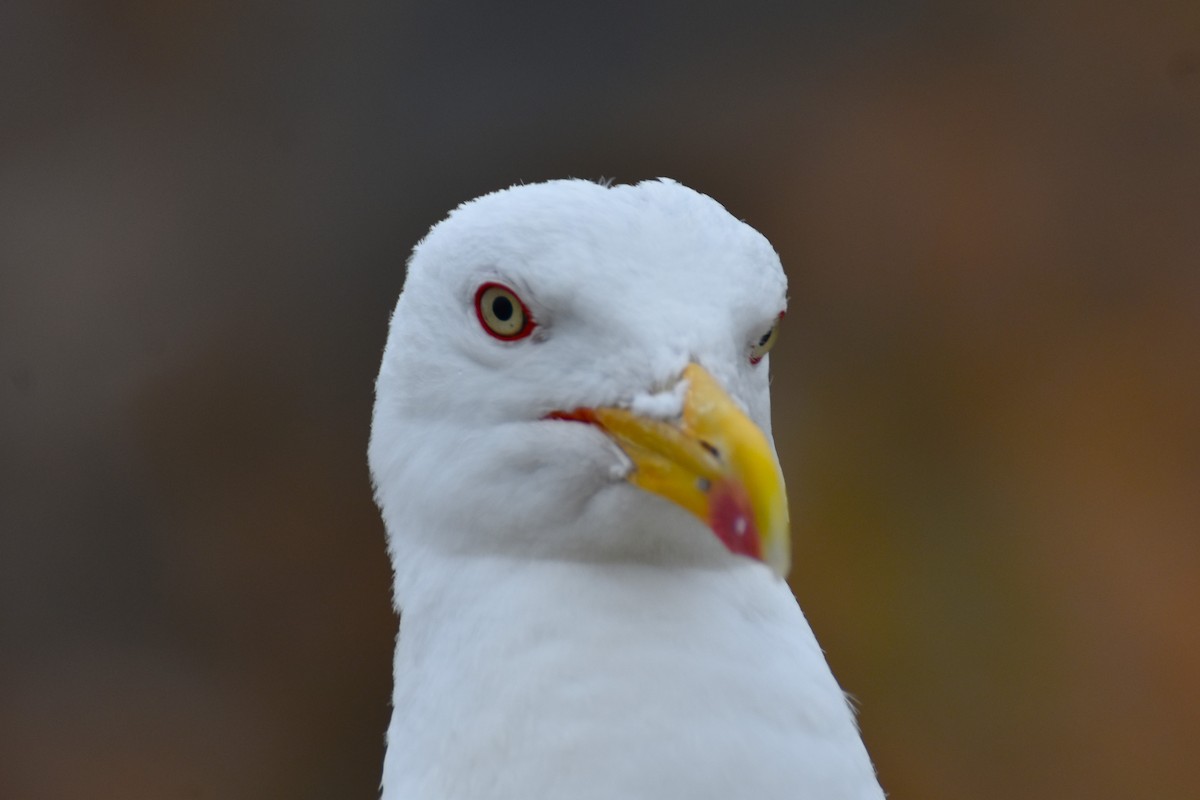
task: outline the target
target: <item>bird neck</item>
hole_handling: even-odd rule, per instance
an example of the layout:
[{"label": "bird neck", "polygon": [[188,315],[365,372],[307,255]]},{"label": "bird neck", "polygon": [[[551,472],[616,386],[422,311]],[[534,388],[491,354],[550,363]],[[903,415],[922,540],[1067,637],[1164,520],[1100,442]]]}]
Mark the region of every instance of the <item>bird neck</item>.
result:
[{"label": "bird neck", "polygon": [[[427,557],[417,569],[397,572],[402,619],[395,660],[394,708],[384,772],[384,797],[431,796],[446,797],[627,796],[613,787],[651,785],[668,775],[695,772],[700,785],[711,765],[712,778],[758,769],[764,747],[786,753],[823,752],[821,743],[832,739],[862,750],[850,712],[789,589],[760,565],[749,561],[719,570],[500,558],[447,558]],[[595,788],[571,782],[570,764],[622,764],[631,771]],[[791,755],[777,759],[781,773],[758,776],[787,786],[795,769],[824,771],[820,763],[796,765]],[[730,729],[744,727],[747,713],[763,739],[728,752]],[[504,765],[503,777],[470,766],[494,759]],[[738,787],[717,791],[665,796],[735,796]],[[871,776],[864,752],[855,771]],[[503,781],[505,790],[489,783],[476,785],[471,780]],[[630,754],[657,754],[642,760]]]},{"label": "bird neck", "polygon": [[759,563],[734,558],[726,568],[684,567],[625,562],[488,557],[459,557],[426,553],[414,569],[397,569],[396,601],[403,617],[397,651],[414,653],[443,641],[463,651],[478,650],[492,657],[518,658],[550,640],[564,647],[627,649],[640,638],[653,643],[664,638],[698,647],[714,627],[723,628],[719,641],[735,641],[730,632],[768,630],[775,625],[790,626],[803,619],[787,586]]}]

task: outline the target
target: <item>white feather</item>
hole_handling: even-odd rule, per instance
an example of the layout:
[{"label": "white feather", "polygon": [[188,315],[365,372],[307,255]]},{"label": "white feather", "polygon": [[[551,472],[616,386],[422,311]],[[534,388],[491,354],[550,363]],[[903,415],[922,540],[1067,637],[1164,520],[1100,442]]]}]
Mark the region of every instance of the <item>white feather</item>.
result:
[{"label": "white feather", "polygon": [[670,420],[679,418],[683,412],[684,399],[688,386],[687,379],[678,381],[672,388],[656,392],[644,392],[635,394],[630,404],[630,410],[639,415],[660,420]]}]

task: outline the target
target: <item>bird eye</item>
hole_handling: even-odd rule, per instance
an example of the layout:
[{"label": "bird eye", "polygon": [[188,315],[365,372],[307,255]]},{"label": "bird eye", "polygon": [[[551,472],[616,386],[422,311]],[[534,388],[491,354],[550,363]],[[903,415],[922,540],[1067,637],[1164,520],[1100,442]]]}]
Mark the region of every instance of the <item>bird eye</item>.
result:
[{"label": "bird eye", "polygon": [[481,323],[489,334],[501,340],[514,340],[523,338],[531,333],[535,324],[525,305],[513,291],[503,285],[495,283],[486,283],[479,287],[474,298],[477,315]]},{"label": "bird eye", "polygon": [[750,360],[751,364],[757,364],[762,360],[773,347],[778,337],[779,329],[783,314],[781,313],[769,330],[752,343],[750,350]]}]

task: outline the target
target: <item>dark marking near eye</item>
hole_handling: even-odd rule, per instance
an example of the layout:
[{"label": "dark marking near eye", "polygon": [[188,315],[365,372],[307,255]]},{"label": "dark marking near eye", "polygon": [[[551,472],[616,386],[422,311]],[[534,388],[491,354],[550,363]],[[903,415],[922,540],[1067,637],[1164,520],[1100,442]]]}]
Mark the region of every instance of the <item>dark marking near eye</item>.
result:
[{"label": "dark marking near eye", "polygon": [[720,459],[720,451],[716,447],[709,443],[705,441],[701,440],[700,445],[711,455],[715,458]]}]

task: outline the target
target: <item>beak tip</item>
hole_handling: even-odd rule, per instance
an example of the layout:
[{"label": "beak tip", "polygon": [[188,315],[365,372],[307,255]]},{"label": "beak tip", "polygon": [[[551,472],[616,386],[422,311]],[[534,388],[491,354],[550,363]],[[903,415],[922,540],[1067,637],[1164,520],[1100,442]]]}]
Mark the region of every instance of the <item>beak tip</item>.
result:
[{"label": "beak tip", "polygon": [[780,524],[777,517],[761,529],[757,523],[761,518],[756,514],[749,493],[743,484],[734,480],[720,480],[713,485],[709,493],[709,516],[707,522],[712,531],[732,554],[746,556],[762,562],[778,577],[785,579],[790,569],[790,541],[785,509],[783,513],[784,522]]},{"label": "beak tip", "polygon": [[762,555],[762,560],[779,579],[786,580],[790,571],[791,562],[790,555],[790,549],[787,531],[783,531],[781,535],[772,541]]}]

